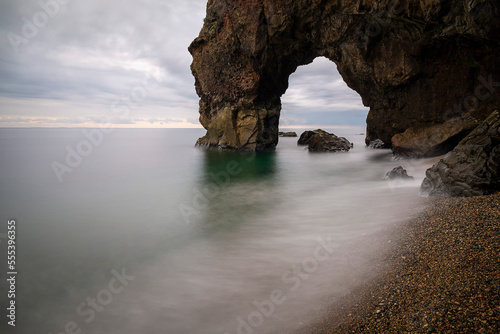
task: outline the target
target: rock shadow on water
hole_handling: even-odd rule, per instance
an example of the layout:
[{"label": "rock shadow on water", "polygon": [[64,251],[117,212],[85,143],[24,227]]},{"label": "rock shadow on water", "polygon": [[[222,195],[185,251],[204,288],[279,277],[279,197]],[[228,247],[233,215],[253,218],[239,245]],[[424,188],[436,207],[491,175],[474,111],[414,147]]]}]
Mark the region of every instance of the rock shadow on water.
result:
[{"label": "rock shadow on water", "polygon": [[220,186],[226,186],[233,182],[252,181],[271,178],[275,175],[277,170],[276,165],[276,153],[272,152],[228,152],[222,151],[206,150],[204,153],[204,164],[203,181],[208,184],[216,184]]},{"label": "rock shadow on water", "polygon": [[196,209],[195,222],[199,233],[210,234],[221,232],[228,232],[239,228],[243,222],[252,221],[272,207],[275,201],[272,183],[276,180],[277,171],[276,152],[232,152],[204,150],[203,168],[192,205]]}]

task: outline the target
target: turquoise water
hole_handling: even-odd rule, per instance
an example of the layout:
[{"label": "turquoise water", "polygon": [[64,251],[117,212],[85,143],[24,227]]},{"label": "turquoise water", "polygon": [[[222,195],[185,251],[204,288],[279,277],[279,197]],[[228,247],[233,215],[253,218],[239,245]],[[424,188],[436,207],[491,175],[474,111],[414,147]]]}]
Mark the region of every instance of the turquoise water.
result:
[{"label": "turquoise water", "polygon": [[[282,138],[275,153],[221,153],[194,148],[193,144],[205,131],[197,129],[124,129],[100,136],[80,129],[0,129],[0,233],[5,233],[8,219],[15,218],[17,222],[17,326],[12,328],[3,321],[0,327],[14,333],[61,333],[75,331],[106,334],[119,333],[291,333],[322,312],[325,306],[373,277],[378,258],[377,240],[391,239],[385,230],[419,211],[418,189],[428,163],[424,161],[393,161],[389,150],[366,150],[359,130],[332,130],[356,143],[352,152],[340,154],[311,154],[296,145],[296,138]],[[416,180],[408,183],[391,183],[381,180],[385,173],[402,164]],[[5,272],[1,270],[2,291],[6,289]],[[6,310],[7,297],[1,295],[1,309]],[[5,268],[5,245],[2,241],[2,263]]]}]

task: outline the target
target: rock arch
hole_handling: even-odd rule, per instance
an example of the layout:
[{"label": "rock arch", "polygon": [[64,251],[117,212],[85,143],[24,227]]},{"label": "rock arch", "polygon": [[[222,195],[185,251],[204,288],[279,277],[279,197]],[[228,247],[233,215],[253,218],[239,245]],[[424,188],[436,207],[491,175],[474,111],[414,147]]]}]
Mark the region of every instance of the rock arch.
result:
[{"label": "rock arch", "polygon": [[[207,16],[200,34],[188,48],[194,59],[191,67],[200,101],[200,122],[207,130],[207,134],[198,140],[197,145],[222,149],[267,151],[275,149],[278,139],[278,129],[281,106],[280,98],[288,87],[288,78],[299,66],[309,64],[317,57],[323,56],[334,62],[347,85],[359,93],[365,106],[370,107],[367,123],[367,142],[378,139],[390,144],[393,136],[409,129],[418,129],[440,124],[469,112],[476,119],[483,120],[494,110],[500,100],[500,89],[495,85],[500,79],[498,60],[500,53],[500,8],[496,0],[428,0],[422,1],[400,0],[208,0]],[[491,86],[479,89],[484,80]]]}]

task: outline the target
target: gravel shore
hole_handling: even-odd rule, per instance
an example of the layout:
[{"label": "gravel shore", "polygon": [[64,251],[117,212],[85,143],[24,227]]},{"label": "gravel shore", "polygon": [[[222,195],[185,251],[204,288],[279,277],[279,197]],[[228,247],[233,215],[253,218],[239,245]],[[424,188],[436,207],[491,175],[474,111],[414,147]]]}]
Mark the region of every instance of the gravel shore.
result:
[{"label": "gravel shore", "polygon": [[329,308],[325,315],[299,332],[303,334],[338,333],[500,333],[500,194],[489,196],[470,198],[427,198],[429,208],[416,219],[411,220],[398,227],[393,241],[395,245],[388,253],[379,280],[354,291]]}]

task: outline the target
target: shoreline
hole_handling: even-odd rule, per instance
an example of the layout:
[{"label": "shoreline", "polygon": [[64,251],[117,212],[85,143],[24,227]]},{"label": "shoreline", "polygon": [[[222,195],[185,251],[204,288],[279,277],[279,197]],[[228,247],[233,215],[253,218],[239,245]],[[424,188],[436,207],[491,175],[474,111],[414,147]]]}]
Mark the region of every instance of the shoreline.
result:
[{"label": "shoreline", "polygon": [[426,198],[426,208],[417,218],[413,218],[394,228],[391,250],[384,252],[384,262],[377,280],[357,288],[328,307],[326,311],[311,323],[296,332],[302,334],[343,333],[500,333],[500,192],[495,195],[467,198]]}]

